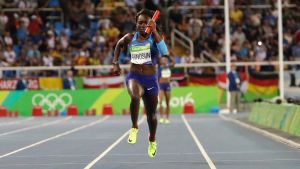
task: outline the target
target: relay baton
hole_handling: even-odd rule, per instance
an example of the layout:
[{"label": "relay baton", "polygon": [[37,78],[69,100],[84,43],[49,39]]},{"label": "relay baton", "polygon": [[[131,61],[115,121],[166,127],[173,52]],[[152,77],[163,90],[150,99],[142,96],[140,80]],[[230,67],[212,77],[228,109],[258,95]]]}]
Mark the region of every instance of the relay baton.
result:
[{"label": "relay baton", "polygon": [[[160,11],[158,10],[156,10],[152,18],[152,19],[155,23],[160,14]],[[147,27],[145,31],[145,32],[149,34],[151,30],[150,31],[150,27]]]}]

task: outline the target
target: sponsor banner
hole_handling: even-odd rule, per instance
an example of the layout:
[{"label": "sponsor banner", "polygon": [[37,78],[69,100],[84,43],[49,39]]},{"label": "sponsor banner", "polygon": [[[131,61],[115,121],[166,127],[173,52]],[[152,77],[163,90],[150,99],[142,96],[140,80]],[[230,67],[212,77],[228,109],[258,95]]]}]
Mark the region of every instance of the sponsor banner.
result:
[{"label": "sponsor banner", "polygon": [[[170,102],[171,110],[169,110],[173,113],[182,113],[183,111],[184,105],[189,102],[193,103],[195,111],[195,113],[205,113],[210,112],[210,111],[213,107],[217,107],[219,106],[218,101],[218,89],[216,86],[204,87],[201,86],[197,87],[178,87],[172,88],[171,93],[171,97]],[[165,104],[162,105],[165,106]]]},{"label": "sponsor banner", "polygon": [[56,77],[42,77],[40,78],[39,79],[39,84],[41,89],[48,90],[55,90],[62,89],[63,87],[62,82],[62,78]]},{"label": "sponsor banner", "polygon": [[3,103],[5,99],[9,94],[9,91],[1,91],[0,94],[0,105],[3,105]]},{"label": "sponsor banner", "polygon": [[218,86],[222,89],[227,89],[228,88],[227,85],[227,75],[228,74],[225,73],[217,75],[217,82]]},{"label": "sponsor banner", "polygon": [[23,116],[30,116],[32,112],[32,108],[34,105],[38,105],[42,107],[43,112],[45,113],[49,110],[59,110],[59,112],[66,112],[67,108],[70,104],[75,104],[78,109],[79,114],[81,114],[88,109],[89,109],[94,102],[103,92],[103,90],[74,90],[76,91],[68,90],[55,90],[51,91],[50,90],[46,91],[22,91],[18,97],[16,97],[17,91],[12,91],[5,99],[3,106],[7,107],[10,110],[15,110],[19,111],[19,114]]},{"label": "sponsor banner", "polygon": [[[18,79],[0,79],[0,90],[15,90],[16,88],[16,84],[17,86]],[[31,90],[35,90],[39,89],[39,83],[38,78],[26,78],[28,84],[27,88]]]},{"label": "sponsor banner", "polygon": [[74,77],[75,83],[75,88],[78,89],[83,89],[84,85],[83,82],[83,78],[81,77]]},{"label": "sponsor banner", "polygon": [[[251,73],[249,76],[248,81],[245,73],[240,73],[242,81],[241,90],[243,94],[244,100],[251,101],[259,97],[268,99],[278,95],[279,92],[278,87],[278,75],[273,73],[269,74],[263,73]],[[227,89],[226,79],[227,77],[226,73],[218,74],[219,75],[211,74],[201,74],[193,73],[186,77],[184,72],[183,74],[183,69],[172,69],[171,86],[175,87],[182,86],[219,86],[219,101],[226,102],[226,94],[225,90]],[[76,85],[76,89],[80,89],[87,88],[91,89],[108,88],[117,88],[125,86],[124,83],[125,76],[103,76],[101,77],[75,77]],[[62,89],[62,78],[28,78],[28,85],[29,89],[42,89],[49,90],[56,89]],[[17,82],[17,79],[0,79],[0,90],[15,90]]]},{"label": "sponsor banner", "polygon": [[[102,109],[105,104],[112,104],[114,114],[122,114],[122,110],[129,110],[130,98],[125,88],[118,88],[116,89],[103,89],[95,90],[97,89],[81,90],[59,90],[37,91],[1,91],[0,96],[1,106],[4,106],[10,110],[17,110],[21,116],[30,116],[32,112],[32,108],[35,104],[41,106],[45,114],[49,110],[59,110],[59,112],[65,112],[70,104],[74,104],[78,109],[79,114],[82,115],[87,109],[96,109],[97,114],[103,114]],[[194,104],[195,113],[201,113],[210,112],[211,109],[218,106],[218,98],[217,87],[182,87],[178,88],[172,88],[171,94],[172,96],[170,101],[171,109],[171,113],[182,113],[185,103],[190,102]],[[141,113],[143,108],[142,99],[141,101]]]},{"label": "sponsor banner", "polygon": [[84,77],[83,80],[83,84],[84,88],[99,88],[116,87],[121,87],[124,83],[124,76],[104,76],[100,77]]}]

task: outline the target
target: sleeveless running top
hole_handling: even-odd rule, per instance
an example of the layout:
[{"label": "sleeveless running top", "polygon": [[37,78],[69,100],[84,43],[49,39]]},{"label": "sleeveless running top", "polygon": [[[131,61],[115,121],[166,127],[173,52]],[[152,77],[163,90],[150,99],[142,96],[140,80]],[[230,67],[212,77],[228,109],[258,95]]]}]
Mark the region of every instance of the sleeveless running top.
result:
[{"label": "sleeveless running top", "polygon": [[152,65],[156,65],[159,56],[159,52],[156,46],[156,44],[153,40],[152,32],[147,39],[142,42],[138,42],[137,39],[138,33],[136,32],[135,31],[134,36],[128,46],[128,53],[130,56],[131,63],[137,64]]},{"label": "sleeveless running top", "polygon": [[171,71],[169,67],[165,67],[159,66],[158,71],[158,77],[161,78],[159,77],[166,78],[170,78],[171,76]]}]

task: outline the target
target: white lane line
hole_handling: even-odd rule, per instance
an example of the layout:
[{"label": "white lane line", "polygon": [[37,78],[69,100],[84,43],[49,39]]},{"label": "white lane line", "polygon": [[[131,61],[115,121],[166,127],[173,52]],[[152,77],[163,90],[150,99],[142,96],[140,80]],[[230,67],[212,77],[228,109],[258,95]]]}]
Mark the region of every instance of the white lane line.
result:
[{"label": "white lane line", "polygon": [[[129,130],[127,131],[119,138],[111,145],[103,152],[97,157],[87,165],[83,168],[85,169],[89,169],[91,168],[100,160],[107,154],[116,146],[128,135],[129,131]],[[146,118],[146,116],[144,116],[139,120],[138,124],[140,125]]]},{"label": "white lane line", "polygon": [[[179,163],[186,164],[191,163],[198,164],[202,164],[206,161],[197,161],[193,160],[189,161],[172,160],[168,161],[134,161],[114,162],[108,161],[103,163],[108,164],[144,164],[162,164],[166,163],[175,164],[181,164]],[[243,160],[217,160],[217,162],[222,162],[239,163],[245,163],[262,162],[262,163],[269,162],[299,162],[300,160],[300,159],[295,158],[293,159],[269,159],[251,160],[247,159]]]},{"label": "white lane line", "polygon": [[0,137],[3,136],[11,134],[19,133],[21,132],[30,130],[38,128],[44,127],[55,124],[65,121],[66,121],[72,118],[70,115],[69,117],[67,117],[63,119],[56,120],[51,122],[41,124],[34,126],[32,126],[28,127],[15,130],[3,133],[0,133]]},{"label": "white lane line", "polygon": [[40,141],[24,147],[13,151],[5,154],[4,155],[0,155],[0,159],[2,159],[3,158],[19,152],[36,146],[50,141],[64,136],[78,131],[97,124],[102,122],[109,118],[108,116],[103,117],[105,118],[101,118],[101,119],[79,127],[73,129],[60,134],[54,136]]},{"label": "white lane line", "polygon": [[[113,163],[112,164],[147,164],[160,164],[167,163],[176,164],[181,163],[185,164],[190,163],[201,164],[205,162],[203,161],[197,161],[193,160],[189,161],[172,160],[168,161],[140,161],[116,162],[103,162],[107,164]],[[233,162],[240,163],[247,163],[260,162],[264,163],[265,162],[296,162],[300,161],[300,159],[295,158],[293,159],[270,159],[252,160],[244,159],[246,160],[217,160],[217,162],[228,162],[235,163]]]},{"label": "white lane line", "polygon": [[[195,160],[187,161],[182,161],[178,160],[174,161],[168,160],[170,161],[144,161],[118,162],[103,162],[106,164],[149,164],[169,164],[167,163],[174,164],[186,164],[188,163],[201,164],[204,162],[202,161],[193,161]],[[16,166],[47,166],[66,165],[82,165],[86,163],[80,162],[58,162],[54,164],[52,163],[34,163],[36,164],[30,163],[21,163],[17,164],[15,163],[0,165],[1,167]],[[293,159],[270,159],[252,160],[218,160],[218,162],[230,162],[232,163],[237,162],[241,163],[242,162],[246,163],[261,162],[263,163],[268,162],[296,162],[300,161],[300,159],[295,158]]]},{"label": "white lane line", "polygon": [[280,159],[273,158],[275,159],[256,159],[252,160],[248,159],[240,160],[218,160],[218,162],[244,162],[248,163],[257,162],[277,162],[281,161],[279,162],[292,161],[300,161],[300,159],[294,158],[287,159],[283,159],[279,158]]},{"label": "white lane line", "polygon": [[300,152],[296,150],[292,151],[262,151],[259,150],[255,151],[248,151],[232,152],[210,152],[210,154],[272,154],[277,153],[275,154],[283,153],[281,154],[296,153],[300,153]]},{"label": "white lane line", "polygon": [[[23,166],[51,166],[52,169],[54,167],[52,166],[68,165],[76,165],[76,166],[80,165],[84,165],[86,163],[80,162],[76,162],[64,163],[60,163],[56,162],[55,164],[53,163],[28,163],[12,164],[7,164],[1,165],[0,163],[0,167],[7,167],[11,166],[9,167],[15,166],[19,167]],[[23,168],[25,167],[21,167]],[[27,167],[29,168],[31,167]]]},{"label": "white lane line", "polygon": [[[296,154],[294,153],[300,154],[300,152],[296,150],[294,151],[250,151],[232,152],[210,152],[210,154],[220,154],[231,155],[248,154],[275,154],[273,153],[282,154]],[[175,153],[171,153],[165,152],[167,153],[159,153],[160,156],[166,155],[167,156],[173,155],[175,156],[179,156],[196,155],[201,155],[201,153],[199,152],[187,153],[189,152],[183,153],[179,153],[181,152]],[[142,156],[146,154],[136,153],[132,154],[128,153],[111,153],[110,156]]]},{"label": "white lane line", "polygon": [[0,128],[1,126],[5,126],[9,125],[18,124],[22,122],[29,121],[34,119],[34,117],[30,117],[25,119],[19,120],[8,122],[3,122],[0,124]]},{"label": "white lane line", "polygon": [[195,134],[192,128],[191,128],[184,115],[181,115],[182,119],[188,130],[195,142],[203,156],[207,162],[210,168],[212,169],[216,169],[216,167],[206,152],[204,148]]},{"label": "white lane line", "polygon": [[252,130],[269,138],[278,142],[283,143],[291,147],[298,149],[300,149],[300,144],[289,139],[287,139],[278,135],[272,133],[267,131],[254,126],[248,124],[232,118],[226,117],[225,116],[220,114],[219,116],[224,120],[232,122],[237,124],[245,128]]}]

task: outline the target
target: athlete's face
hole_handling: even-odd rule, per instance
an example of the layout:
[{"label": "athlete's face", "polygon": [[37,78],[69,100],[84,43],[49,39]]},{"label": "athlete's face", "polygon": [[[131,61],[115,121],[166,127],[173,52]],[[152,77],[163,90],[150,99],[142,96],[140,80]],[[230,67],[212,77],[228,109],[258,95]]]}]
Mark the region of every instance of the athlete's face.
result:
[{"label": "athlete's face", "polygon": [[167,58],[163,57],[160,59],[160,61],[162,66],[167,66],[168,62]]},{"label": "athlete's face", "polygon": [[137,26],[136,24],[137,28],[137,31],[141,34],[145,34],[145,30],[146,30],[148,22],[150,18],[147,16],[143,15],[139,15],[137,19]]}]

